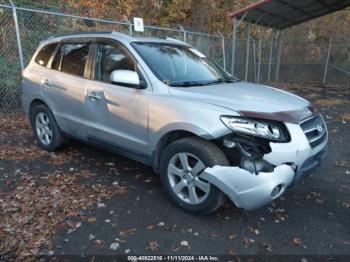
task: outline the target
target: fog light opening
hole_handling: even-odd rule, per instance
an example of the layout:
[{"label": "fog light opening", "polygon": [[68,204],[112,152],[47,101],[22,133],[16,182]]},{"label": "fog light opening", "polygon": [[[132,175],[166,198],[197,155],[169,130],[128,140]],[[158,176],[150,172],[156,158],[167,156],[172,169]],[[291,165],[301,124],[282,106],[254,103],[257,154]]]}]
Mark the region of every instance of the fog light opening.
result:
[{"label": "fog light opening", "polygon": [[280,184],[275,187],[273,189],[271,193],[271,197],[274,198],[278,196],[282,193],[283,187],[283,186],[284,185]]}]

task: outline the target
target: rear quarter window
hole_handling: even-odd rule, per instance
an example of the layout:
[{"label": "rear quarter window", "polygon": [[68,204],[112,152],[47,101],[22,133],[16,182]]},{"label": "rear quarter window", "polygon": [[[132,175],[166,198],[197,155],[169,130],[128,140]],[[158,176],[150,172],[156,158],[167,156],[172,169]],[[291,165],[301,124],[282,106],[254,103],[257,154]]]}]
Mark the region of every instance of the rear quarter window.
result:
[{"label": "rear quarter window", "polygon": [[57,45],[56,43],[54,44],[49,44],[41,48],[41,49],[35,59],[35,62],[40,65],[45,66],[46,66],[49,60]]}]

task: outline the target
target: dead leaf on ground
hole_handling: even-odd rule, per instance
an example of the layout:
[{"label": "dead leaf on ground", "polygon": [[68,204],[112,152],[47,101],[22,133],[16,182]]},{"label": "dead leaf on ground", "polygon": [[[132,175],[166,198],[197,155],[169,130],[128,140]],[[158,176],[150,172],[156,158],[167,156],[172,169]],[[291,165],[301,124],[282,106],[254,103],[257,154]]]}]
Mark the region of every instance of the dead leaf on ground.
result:
[{"label": "dead leaf on ground", "polygon": [[137,228],[130,228],[132,229],[123,230],[125,231],[120,231],[119,233],[122,237],[126,237],[131,235],[135,235],[137,230],[135,229]]},{"label": "dead leaf on ground", "polygon": [[149,225],[145,228],[148,230],[154,229],[154,225],[152,224]]},{"label": "dead leaf on ground", "polygon": [[230,239],[228,240],[232,240],[231,241],[235,239],[236,238],[236,234],[230,234],[228,238]]},{"label": "dead leaf on ground", "polygon": [[302,245],[302,241],[298,238],[293,238],[292,240],[292,244],[296,246],[301,246]]},{"label": "dead leaf on ground", "polygon": [[229,249],[228,251],[229,255],[234,256],[236,255],[236,253],[233,249]]},{"label": "dead leaf on ground", "polygon": [[98,239],[94,241],[95,247],[97,249],[104,249],[105,247],[105,241]]},{"label": "dead leaf on ground", "polygon": [[149,240],[148,245],[145,249],[149,250],[154,251],[158,250],[159,246],[158,242],[153,240],[151,241],[150,242]]}]

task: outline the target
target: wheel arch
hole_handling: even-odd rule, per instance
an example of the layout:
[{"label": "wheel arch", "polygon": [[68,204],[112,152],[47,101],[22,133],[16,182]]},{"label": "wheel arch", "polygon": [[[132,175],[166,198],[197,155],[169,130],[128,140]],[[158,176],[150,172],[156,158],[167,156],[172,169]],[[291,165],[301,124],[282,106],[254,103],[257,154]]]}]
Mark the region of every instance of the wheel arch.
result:
[{"label": "wheel arch", "polygon": [[43,105],[49,108],[49,107],[45,101],[43,101],[43,100],[39,98],[34,98],[36,99],[33,99],[29,105],[28,116],[31,117],[32,115],[33,110],[36,106],[41,105]]},{"label": "wheel arch", "polygon": [[48,109],[51,113],[54,120],[58,125],[59,127],[59,124],[52,109],[52,105],[51,107],[49,103],[40,98],[34,98],[29,105],[29,110],[28,115],[30,119],[31,117],[31,115],[35,106],[39,105],[43,105],[48,108]]},{"label": "wheel arch", "polygon": [[52,104],[48,101],[45,99],[41,97],[36,97],[32,99],[28,106],[28,115],[30,116],[32,109],[36,106],[40,104],[41,104],[45,106],[53,113],[54,113],[54,109]]},{"label": "wheel arch", "polygon": [[159,170],[160,159],[162,154],[168,145],[177,140],[182,138],[189,137],[196,137],[204,139],[200,136],[192,131],[184,130],[173,130],[164,134],[159,140],[156,145],[153,155],[153,168],[157,173]]},{"label": "wheel arch", "polygon": [[42,104],[48,107],[48,105],[41,99],[37,98],[33,100],[32,100],[30,104],[29,109],[30,111],[36,106],[40,104]]}]

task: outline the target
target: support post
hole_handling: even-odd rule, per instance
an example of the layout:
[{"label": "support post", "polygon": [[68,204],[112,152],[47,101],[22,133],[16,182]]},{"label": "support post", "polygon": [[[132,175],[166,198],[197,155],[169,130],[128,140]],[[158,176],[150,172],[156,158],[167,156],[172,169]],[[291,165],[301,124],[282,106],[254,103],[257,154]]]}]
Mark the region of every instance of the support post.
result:
[{"label": "support post", "polygon": [[244,19],[247,14],[247,11],[241,18],[238,22],[236,17],[235,16],[232,20],[233,24],[233,29],[232,46],[232,57],[231,66],[232,76],[234,76],[235,70],[235,63],[236,51],[237,33],[237,29],[240,22],[244,20]]},{"label": "support post", "polygon": [[129,35],[132,36],[133,34],[133,27],[132,22],[131,24],[128,20],[129,26]]},{"label": "support post", "polygon": [[226,72],[226,59],[225,44],[225,38],[223,34],[221,33],[219,33],[221,37],[222,43],[222,47],[223,63],[223,67]]},{"label": "support post", "polygon": [[322,83],[324,84],[326,83],[326,79],[328,68],[330,56],[332,46],[333,42],[333,38],[336,32],[336,25],[338,21],[337,16],[334,20],[333,25],[333,30],[330,37],[329,42],[329,44],[328,49],[326,62],[325,67],[323,78],[323,79]]},{"label": "support post", "polygon": [[18,20],[17,16],[16,7],[12,1],[10,0],[9,1],[12,7],[13,17],[15,25],[16,37],[18,49],[19,56],[20,68],[22,72],[24,69],[24,63],[22,47],[20,35]]},{"label": "support post", "polygon": [[268,77],[267,81],[270,82],[271,73],[272,57],[273,49],[274,37],[274,33],[275,33],[273,29],[272,28],[271,37],[269,49],[269,56],[268,73]]},{"label": "support post", "polygon": [[261,31],[260,30],[259,45],[259,55],[258,60],[257,77],[257,83],[261,82],[260,81],[261,68],[262,60],[262,49],[263,39],[263,35]]},{"label": "support post", "polygon": [[237,20],[235,16],[232,21],[233,23],[233,28],[232,45],[232,55],[231,68],[232,76],[234,76],[235,70],[235,64],[236,48],[237,26]]},{"label": "support post", "polygon": [[187,42],[187,33],[185,29],[182,25],[177,25],[181,28],[180,29],[183,33],[183,39],[186,44]]},{"label": "support post", "polygon": [[330,37],[328,49],[326,61],[324,72],[323,79],[322,83],[324,84],[326,83],[326,79],[328,68],[329,61],[331,49],[332,47],[333,37],[333,33]]},{"label": "support post", "polygon": [[249,61],[250,42],[250,38],[251,24],[249,24],[248,27],[247,40],[246,55],[245,72],[245,81],[248,81]]},{"label": "support post", "polygon": [[280,75],[280,67],[282,51],[283,31],[281,30],[278,35],[279,35],[279,42],[277,58],[275,72],[275,80],[277,80],[278,82]]},{"label": "support post", "polygon": [[254,80],[256,84],[257,80],[257,68],[255,67],[257,67],[256,63],[257,65],[256,60],[256,46],[255,41],[256,40],[252,39],[253,56],[254,74]]},{"label": "support post", "polygon": [[133,24],[130,22],[128,18],[126,18],[122,21],[125,21],[129,26],[129,35],[132,36],[133,34]]}]

